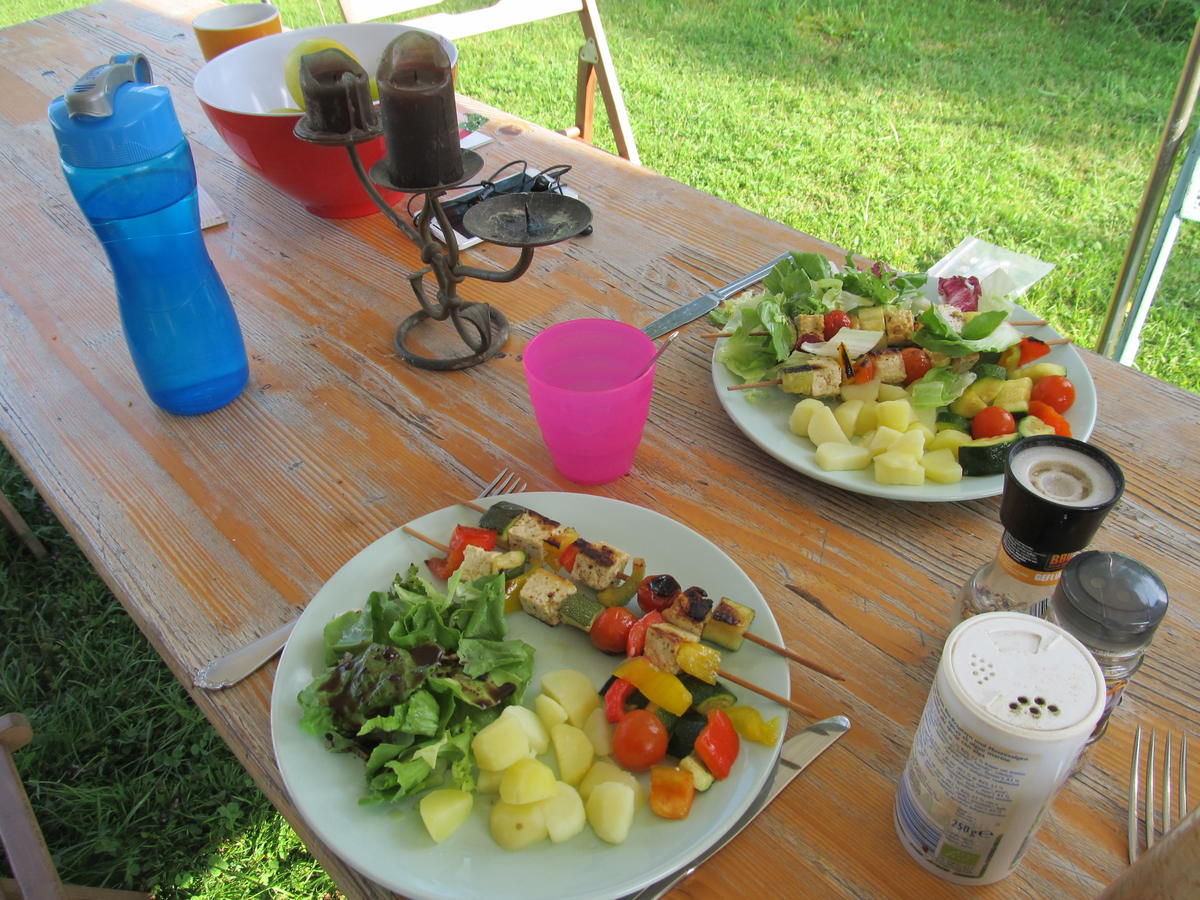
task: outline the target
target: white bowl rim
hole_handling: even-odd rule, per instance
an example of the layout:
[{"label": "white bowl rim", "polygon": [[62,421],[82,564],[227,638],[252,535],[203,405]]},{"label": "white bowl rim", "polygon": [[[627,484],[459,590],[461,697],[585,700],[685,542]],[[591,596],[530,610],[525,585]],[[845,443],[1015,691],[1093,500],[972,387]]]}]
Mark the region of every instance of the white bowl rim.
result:
[{"label": "white bowl rim", "polygon": [[[235,114],[271,118],[300,118],[301,112],[268,112],[272,108],[290,106],[292,102],[283,81],[283,62],[290,48],[304,39],[315,37],[330,37],[338,40],[353,50],[369,72],[377,60],[365,61],[361,60],[362,50],[356,49],[365,43],[372,48],[377,46],[380,56],[389,42],[400,34],[412,30],[425,31],[439,38],[447,49],[452,67],[458,63],[458,49],[452,41],[427,29],[417,29],[401,23],[371,22],[367,23],[337,23],[307,27],[266,36],[231,49],[204,64],[193,78],[193,90],[203,106]],[[239,80],[232,73],[252,66],[254,60],[263,70],[272,72],[270,83],[278,88],[279,102],[260,109],[248,109],[229,100],[229,92],[234,91]],[[261,94],[264,81],[260,71],[253,81]]]}]

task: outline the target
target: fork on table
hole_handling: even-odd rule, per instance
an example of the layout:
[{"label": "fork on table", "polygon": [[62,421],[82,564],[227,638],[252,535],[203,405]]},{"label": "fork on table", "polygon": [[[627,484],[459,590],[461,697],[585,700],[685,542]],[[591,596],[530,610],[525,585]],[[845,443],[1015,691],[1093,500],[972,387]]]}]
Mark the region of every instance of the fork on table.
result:
[{"label": "fork on table", "polygon": [[[1148,753],[1145,763],[1145,786],[1143,811],[1145,846],[1146,851],[1153,847],[1156,835],[1166,835],[1175,823],[1184,819],[1188,811],[1187,785],[1188,765],[1188,737],[1184,734],[1180,740],[1178,755],[1175,756],[1173,734],[1167,731],[1160,771],[1155,771],[1158,764],[1158,733],[1153,728],[1150,732]],[[1139,830],[1139,796],[1141,791],[1143,727],[1137,726],[1131,759],[1128,806],[1127,833],[1130,863],[1136,862],[1140,851]],[[1157,776],[1161,773],[1162,782],[1161,793],[1161,821],[1156,807]],[[1172,822],[1172,804],[1176,797],[1177,817]]]},{"label": "fork on table", "polygon": [[[193,685],[201,689],[218,690],[236,684],[254,672],[282,650],[295,624],[296,618],[276,630],[209,663],[193,676]],[[499,473],[474,499],[480,499],[503,494],[525,492],[528,483],[506,468]]]}]

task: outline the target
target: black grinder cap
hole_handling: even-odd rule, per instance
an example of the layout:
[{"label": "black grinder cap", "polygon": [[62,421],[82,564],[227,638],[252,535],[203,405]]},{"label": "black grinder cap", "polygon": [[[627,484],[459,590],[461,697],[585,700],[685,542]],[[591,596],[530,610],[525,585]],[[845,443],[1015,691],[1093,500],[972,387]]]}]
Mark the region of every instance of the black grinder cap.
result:
[{"label": "black grinder cap", "polygon": [[[1001,523],[1012,536],[1040,553],[1055,554],[1073,553],[1083,549],[1089,544],[1109,511],[1121,497],[1126,483],[1121,469],[1107,454],[1086,442],[1057,435],[1039,435],[1020,440],[1013,447],[1006,462],[1004,488],[1000,514]],[[1112,496],[1095,505],[1072,505],[1056,502],[1031,490],[1013,474],[1013,464],[1021,455],[1043,447],[1056,447],[1082,454],[1101,466],[1113,478],[1114,488]]]}]

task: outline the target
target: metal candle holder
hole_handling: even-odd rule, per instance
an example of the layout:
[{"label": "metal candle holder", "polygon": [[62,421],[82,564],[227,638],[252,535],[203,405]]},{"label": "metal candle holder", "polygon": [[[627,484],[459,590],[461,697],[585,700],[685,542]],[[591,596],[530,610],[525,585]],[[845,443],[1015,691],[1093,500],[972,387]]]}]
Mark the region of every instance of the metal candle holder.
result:
[{"label": "metal candle holder", "polygon": [[[408,277],[421,308],[398,324],[394,340],[398,354],[413,366],[436,370],[454,370],[472,367],[498,354],[509,336],[509,324],[501,312],[488,304],[463,300],[458,293],[458,284],[468,278],[504,283],[514,281],[528,270],[535,248],[559,242],[585,231],[591,221],[590,209],[576,198],[545,192],[499,195],[480,202],[467,211],[463,224],[483,241],[521,249],[517,263],[504,271],[467,265],[461,261],[455,232],[439,199],[447,191],[464,184],[481,170],[483,162],[477,153],[457,148],[445,152],[461,154],[461,169],[445,158],[439,170],[462,174],[445,184],[415,184],[398,177],[390,141],[387,154],[366,171],[355,145],[379,137],[385,129],[372,102],[368,75],[352,57],[330,48],[301,58],[300,82],[306,103],[306,113],[293,130],[298,139],[320,144],[345,147],[360,183],[384,215],[420,249],[423,266]],[[426,320],[444,321],[449,319],[470,353],[461,356],[431,357],[414,353],[406,343],[411,330]],[[416,229],[401,217],[380,194],[376,184],[395,191],[423,195],[423,205]],[[432,272],[437,284],[436,296],[426,290],[425,276]],[[432,232],[432,222],[437,222],[443,237],[440,241]]]}]

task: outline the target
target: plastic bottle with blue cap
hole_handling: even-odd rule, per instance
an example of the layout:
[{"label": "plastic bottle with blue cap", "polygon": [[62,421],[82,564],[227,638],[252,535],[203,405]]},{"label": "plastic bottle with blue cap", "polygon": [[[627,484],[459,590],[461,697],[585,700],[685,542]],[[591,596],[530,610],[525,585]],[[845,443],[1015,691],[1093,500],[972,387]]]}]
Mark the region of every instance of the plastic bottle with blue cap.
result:
[{"label": "plastic bottle with blue cap", "polygon": [[166,87],[153,84],[149,62],[140,54],[122,54],[86,73],[67,93],[51,102],[48,115],[59,146],[63,172],[73,195],[100,240],[111,264],[123,329],[135,367],[151,400],[167,412],[183,415],[206,413],[228,404],[240,394],[248,380],[248,363],[241,330],[227,291],[207,251],[201,231],[194,162]]}]

